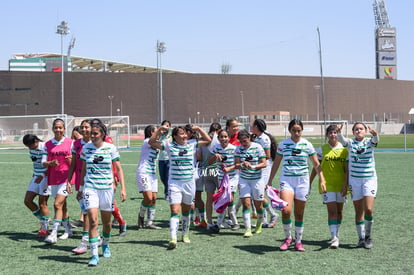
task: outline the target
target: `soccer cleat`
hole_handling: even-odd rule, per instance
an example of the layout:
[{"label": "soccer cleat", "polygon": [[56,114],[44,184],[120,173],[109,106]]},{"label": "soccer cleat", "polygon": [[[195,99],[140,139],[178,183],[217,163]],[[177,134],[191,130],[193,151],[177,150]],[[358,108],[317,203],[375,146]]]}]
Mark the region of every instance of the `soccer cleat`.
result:
[{"label": "soccer cleat", "polygon": [[168,249],[175,249],[177,246],[177,240],[175,239],[171,239],[173,240],[170,240],[168,245]]},{"label": "soccer cleat", "polygon": [[253,219],[257,219],[257,213],[254,212],[254,214],[253,212],[251,218]]},{"label": "soccer cleat", "polygon": [[247,229],[243,236],[245,238],[249,238],[253,236],[252,231],[251,233],[251,229]]},{"label": "soccer cleat", "polygon": [[145,229],[146,228],[149,229],[158,230],[162,229],[162,228],[153,224],[149,224],[151,225],[146,225]]},{"label": "soccer cleat", "polygon": [[364,248],[369,249],[371,249],[373,245],[372,246],[372,241],[370,237],[371,236],[367,236],[365,237]]},{"label": "soccer cleat", "polygon": [[137,225],[138,223],[138,229],[140,229],[144,227],[144,217],[138,216],[138,220]]},{"label": "soccer cleat", "polygon": [[110,251],[109,244],[104,244],[102,245],[103,257],[107,258],[111,257],[111,253]]},{"label": "soccer cleat", "polygon": [[286,251],[289,247],[292,242],[292,238],[286,238],[283,242],[281,246],[278,248],[282,251]]},{"label": "soccer cleat", "polygon": [[90,260],[88,264],[88,266],[93,267],[97,266],[97,265],[99,262],[99,256],[95,255],[93,255]]},{"label": "soccer cleat", "polygon": [[207,229],[211,231],[214,233],[219,233],[220,229],[220,227],[216,224],[214,224],[210,226],[211,227]]},{"label": "soccer cleat", "polygon": [[73,234],[71,230],[70,232],[66,232],[64,233],[60,236],[59,237],[60,240],[64,240],[68,239],[68,238],[73,236]]},{"label": "soccer cleat", "polygon": [[199,225],[199,226],[203,227],[207,227],[208,225],[206,221],[204,220],[200,222]]},{"label": "soccer cleat", "polygon": [[240,225],[238,224],[233,224],[232,226],[231,224],[231,228],[234,232],[235,231],[240,229]]},{"label": "soccer cleat", "polygon": [[271,215],[271,219],[270,223],[267,224],[267,228],[272,228],[276,225],[277,219],[278,221],[279,216],[280,215],[276,214],[272,216]]},{"label": "soccer cleat", "polygon": [[125,237],[126,235],[127,229],[127,225],[126,223],[124,224],[119,226],[119,236],[121,237]]},{"label": "soccer cleat", "polygon": [[200,222],[199,216],[198,218],[197,216],[194,220],[193,224],[196,226],[199,226]]},{"label": "soccer cleat", "polygon": [[262,233],[262,224],[261,223],[257,223],[256,225],[255,234],[259,234]]},{"label": "soccer cleat", "polygon": [[73,249],[72,250],[73,253],[78,254],[83,254],[87,252],[87,244],[85,242],[81,241],[81,242],[78,247],[77,247]]},{"label": "soccer cleat", "polygon": [[78,220],[74,222],[71,222],[70,224],[72,229],[73,228],[83,227],[83,221]]},{"label": "soccer cleat", "polygon": [[51,234],[46,237],[44,241],[47,243],[52,244],[57,243],[57,235],[56,231],[55,233],[52,232]]},{"label": "soccer cleat", "polygon": [[365,247],[365,240],[363,239],[359,239],[358,243],[357,243],[356,247],[359,248]]},{"label": "soccer cleat", "polygon": [[45,238],[49,235],[49,231],[47,230],[39,230],[37,236],[37,238]]},{"label": "soccer cleat", "polygon": [[185,243],[190,243],[191,242],[189,238],[189,236],[190,235],[186,234],[182,236],[182,241]]},{"label": "soccer cleat", "polygon": [[339,247],[339,239],[336,237],[334,237],[331,241],[330,247],[331,249],[335,249]]},{"label": "soccer cleat", "polygon": [[305,250],[302,243],[300,241],[299,243],[295,243],[295,250],[300,252],[304,252]]}]

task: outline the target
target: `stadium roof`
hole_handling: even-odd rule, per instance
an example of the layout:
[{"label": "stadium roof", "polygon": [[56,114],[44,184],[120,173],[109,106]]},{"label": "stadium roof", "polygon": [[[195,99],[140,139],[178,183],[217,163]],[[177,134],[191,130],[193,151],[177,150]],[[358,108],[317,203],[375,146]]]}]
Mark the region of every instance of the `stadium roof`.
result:
[{"label": "stadium roof", "polygon": [[[92,58],[86,57],[70,56],[72,64],[72,71],[82,71],[111,72],[117,73],[128,72],[145,72],[152,73],[157,72],[157,68],[147,66],[132,64],[124,63],[113,61]],[[49,53],[34,53],[32,54],[14,54],[13,59],[41,58],[61,58],[61,54]],[[182,73],[184,72],[175,71],[162,68],[163,73]],[[66,55],[63,56],[66,57]]]}]

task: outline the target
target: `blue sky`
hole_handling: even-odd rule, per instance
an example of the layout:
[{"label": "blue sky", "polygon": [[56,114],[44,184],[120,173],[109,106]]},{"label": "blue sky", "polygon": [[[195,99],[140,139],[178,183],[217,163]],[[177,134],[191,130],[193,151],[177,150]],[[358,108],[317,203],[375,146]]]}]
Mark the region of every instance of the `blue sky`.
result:
[{"label": "blue sky", "polygon": [[[371,0],[314,0],[268,1],[220,0],[198,1],[194,0],[158,1],[123,0],[117,1],[93,0],[87,1],[15,0],[11,1],[1,1],[0,32],[2,44],[0,48],[0,70],[8,70],[8,61],[14,53],[60,53],[60,38],[56,33],[56,26],[63,20],[67,20],[72,33],[65,38],[65,53],[72,35],[76,38],[75,48],[71,50],[73,55],[156,67],[155,45],[157,40],[165,41],[168,50],[162,56],[163,68],[195,73],[220,73],[222,63],[231,64],[231,74],[249,74],[319,76],[318,38],[316,28],[320,27],[322,46],[324,76],[333,77],[375,78],[374,17]],[[414,1],[400,0],[387,0],[386,5],[391,25],[397,28],[397,70],[399,80],[414,80],[414,53],[414,29],[411,22]]]}]

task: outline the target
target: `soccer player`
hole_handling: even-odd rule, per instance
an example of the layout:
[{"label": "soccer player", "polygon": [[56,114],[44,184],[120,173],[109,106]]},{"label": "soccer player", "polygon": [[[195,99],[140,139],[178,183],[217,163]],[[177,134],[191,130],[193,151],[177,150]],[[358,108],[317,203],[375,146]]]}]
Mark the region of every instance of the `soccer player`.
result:
[{"label": "soccer player", "polygon": [[[80,131],[83,137],[74,141],[71,149],[72,153],[72,159],[71,164],[68,175],[67,191],[70,195],[72,192],[72,184],[70,184],[74,178],[75,186],[75,190],[79,191],[81,179],[81,174],[83,162],[80,158],[83,146],[90,142],[91,126],[90,120],[82,120],[80,127]],[[82,234],[82,238],[80,244],[75,248],[71,251],[77,254],[87,253],[87,246],[89,242],[89,220],[87,216],[87,213],[83,198],[78,199],[78,200],[80,206],[82,218],[81,221],[83,221],[82,225],[83,227]]]},{"label": "soccer player", "polygon": [[[324,193],[319,185],[319,193],[322,194],[322,201],[327,206],[328,216],[328,225],[331,233],[330,248],[334,249],[339,247],[339,228],[342,220],[343,212],[343,206],[346,201],[347,185],[347,163],[348,151],[338,142],[336,125],[329,125],[326,130],[326,136],[329,142],[316,150],[325,179],[326,188]],[[312,170],[310,181],[311,185],[316,175],[316,171]]]},{"label": "soccer player", "polygon": [[235,168],[240,170],[239,183],[240,192],[239,196],[243,207],[243,217],[244,225],[246,229],[244,237],[248,238],[252,236],[250,215],[251,199],[252,197],[257,213],[257,220],[255,233],[259,235],[262,231],[263,215],[263,206],[264,192],[266,183],[262,175],[262,169],[266,167],[266,155],[261,145],[257,143],[252,142],[251,137],[248,131],[244,129],[238,133],[238,138],[241,145],[236,148],[235,155]]},{"label": "soccer player", "polygon": [[[33,164],[33,175],[26,192],[24,200],[24,204],[31,210],[33,214],[40,222],[40,228],[37,237],[44,238],[48,235],[49,217],[50,213],[47,204],[48,198],[51,192],[51,188],[47,183],[47,178],[46,174],[47,168],[42,165],[42,153],[44,148],[44,144],[36,135],[28,134],[23,137],[23,143],[29,150],[29,155]],[[34,202],[35,196],[39,196],[38,201],[38,205]]]},{"label": "soccer player", "polygon": [[[253,123],[252,127],[253,137],[254,137],[253,141],[261,145],[265,151],[266,157],[266,168],[262,168],[262,176],[265,183],[267,184],[270,174],[271,170],[276,154],[277,145],[274,139],[270,134],[266,132],[267,126],[265,121],[261,119],[256,119]],[[264,217],[263,228],[273,228],[275,225],[279,217],[279,214],[275,212],[271,206],[269,201],[264,196],[263,207],[265,208]],[[270,215],[270,223],[267,222],[267,211]]]},{"label": "soccer player", "polygon": [[[352,130],[355,138],[351,139],[343,137],[341,133],[342,125],[338,127],[338,140],[348,149],[349,157],[349,186],[355,210],[355,217],[356,227],[359,239],[357,247],[364,247],[368,249],[372,249],[372,239],[373,213],[374,203],[377,191],[377,176],[375,166],[374,149],[377,145],[379,141],[379,137],[376,131],[361,122],[358,122],[353,125]],[[370,138],[365,137],[368,132],[373,136]]]},{"label": "soccer player", "polygon": [[[232,192],[232,202],[228,206],[228,211],[230,214],[230,218],[232,222],[231,226],[230,226],[232,230],[238,230],[240,227],[237,220],[234,202],[234,195],[237,190],[238,179],[235,168],[234,159],[234,155],[236,148],[236,146],[229,143],[229,133],[223,129],[218,131],[218,139],[220,143],[215,145],[211,148],[211,152],[209,160],[209,165],[216,163],[218,170],[218,182],[221,183],[224,173],[228,173],[229,178],[230,182],[230,188]],[[220,229],[222,225],[226,228],[227,223],[223,223],[225,214],[225,211],[218,215],[217,224],[218,229]]]},{"label": "soccer player", "polygon": [[169,198],[171,214],[170,221],[170,233],[171,239],[168,244],[169,249],[174,249],[177,245],[177,235],[179,220],[180,206],[182,211],[182,242],[189,243],[190,210],[195,194],[194,168],[195,152],[198,147],[207,145],[211,142],[209,135],[201,128],[193,125],[192,130],[199,133],[202,139],[200,140],[195,139],[191,142],[187,142],[188,137],[184,127],[175,127],[172,131],[172,142],[161,143],[159,140],[161,133],[167,130],[167,127],[161,126],[151,137],[149,141],[150,146],[161,150],[165,150],[168,154],[170,161],[169,184]]},{"label": "soccer player", "polygon": [[[199,162],[199,166],[200,172],[199,177],[196,181],[195,205],[199,211],[202,217],[201,220],[202,222],[205,217],[207,221],[207,230],[211,230],[213,232],[218,232],[220,228],[215,224],[213,224],[212,218],[213,206],[213,202],[212,197],[214,192],[218,186],[218,173],[217,168],[215,164],[209,164],[210,152],[210,146],[212,145],[210,142],[209,146],[201,147],[197,149],[197,154],[200,159]],[[208,134],[211,140],[217,135],[217,131],[221,129],[221,125],[217,122],[213,122],[210,126]],[[203,201],[202,196],[202,191],[206,191],[206,202]],[[215,141],[217,144],[217,137]]]},{"label": "soccer player", "polygon": [[52,230],[51,234],[46,237],[45,242],[52,244],[57,242],[57,233],[61,223],[65,229],[65,233],[58,238],[61,239],[66,239],[72,236],[72,232],[67,207],[66,198],[68,194],[66,188],[66,183],[68,179],[68,174],[72,158],[71,149],[73,140],[64,136],[65,130],[65,124],[63,120],[58,118],[53,121],[52,128],[55,137],[46,142],[43,152],[42,160],[43,166],[47,167],[48,185],[51,186],[51,194],[54,199],[54,211],[55,211]]},{"label": "soccer player", "polygon": [[[142,145],[140,159],[137,169],[136,175],[136,179],[139,192],[143,194],[143,200],[139,209],[138,218],[138,228],[160,229],[162,228],[153,224],[155,216],[156,210],[156,202],[158,190],[158,181],[156,171],[156,162],[158,154],[158,150],[152,147],[148,143],[149,139],[152,135],[157,129],[154,125],[149,125],[145,127],[144,132],[145,139]],[[144,227],[144,216],[148,210],[148,219],[146,224]]]},{"label": "soccer player", "polygon": [[304,228],[304,212],[309,192],[309,171],[307,156],[311,160],[314,168],[317,172],[320,179],[321,186],[325,186],[325,180],[313,145],[307,140],[302,138],[303,124],[300,120],[295,119],[290,121],[288,128],[291,136],[281,142],[278,146],[276,157],[272,167],[271,174],[267,185],[271,186],[273,180],[282,161],[282,172],[280,178],[280,198],[289,203],[282,211],[282,220],[285,238],[280,248],[281,252],[287,250],[293,241],[291,232],[292,228],[291,216],[292,208],[294,208],[295,224],[295,250],[300,251],[305,251],[302,242],[302,236]]},{"label": "soccer player", "polygon": [[229,135],[229,143],[234,145],[239,146],[240,144],[240,143],[238,139],[239,128],[238,121],[235,119],[228,119],[226,122],[226,130],[228,131]]},{"label": "soccer player", "polygon": [[126,192],[123,171],[119,160],[120,158],[118,151],[114,145],[104,141],[106,130],[104,124],[97,124],[91,123],[91,142],[83,146],[81,157],[83,162],[80,187],[77,197],[84,199],[90,223],[89,232],[89,240],[92,256],[88,264],[90,266],[95,266],[99,263],[98,248],[99,239],[98,234],[98,211],[100,210],[103,228],[103,240],[102,245],[103,257],[107,258],[111,257],[111,254],[109,245],[111,229],[111,215],[113,208],[114,193],[112,164],[114,164],[117,170],[121,187],[120,196],[122,201],[126,201]]},{"label": "soccer player", "polygon": [[[168,179],[169,167],[170,165],[167,153],[164,151],[159,151],[158,158],[158,170],[161,181],[163,183],[164,187],[164,197],[167,201],[168,197]],[[171,140],[171,122],[167,120],[163,120],[165,121],[162,121],[161,126],[167,126],[168,130],[163,133],[162,134],[160,138],[161,143],[162,142]]]},{"label": "soccer player", "polygon": [[[127,224],[123,217],[122,216],[119,207],[118,207],[116,199],[114,199],[114,205],[112,214],[114,218],[113,223],[112,221],[112,226],[119,226],[119,236],[122,237],[126,236]],[[105,133],[105,137],[104,141],[113,144],[113,142],[112,138],[108,135],[108,131],[106,127],[103,122],[99,119],[95,118],[91,120],[91,124],[96,124],[101,125],[101,126]],[[119,181],[119,177],[117,173],[117,170],[114,163],[113,162],[112,167],[114,182],[114,193],[116,193],[117,186]]]}]

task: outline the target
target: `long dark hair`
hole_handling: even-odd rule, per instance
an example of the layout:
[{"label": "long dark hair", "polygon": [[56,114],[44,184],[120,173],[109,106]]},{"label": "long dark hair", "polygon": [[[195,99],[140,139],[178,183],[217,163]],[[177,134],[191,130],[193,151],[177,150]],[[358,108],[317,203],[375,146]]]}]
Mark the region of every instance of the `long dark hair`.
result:
[{"label": "long dark hair", "polygon": [[271,158],[273,161],[276,157],[277,146],[277,142],[275,138],[269,133],[265,130],[267,130],[267,126],[265,121],[262,119],[256,119],[253,123],[253,125],[257,127],[259,131],[267,135],[269,138],[271,142],[270,147],[270,152]]},{"label": "long dark hair", "polygon": [[153,125],[149,125],[145,127],[144,131],[144,135],[145,139],[149,138],[151,137],[153,132],[155,128],[155,126]]}]

